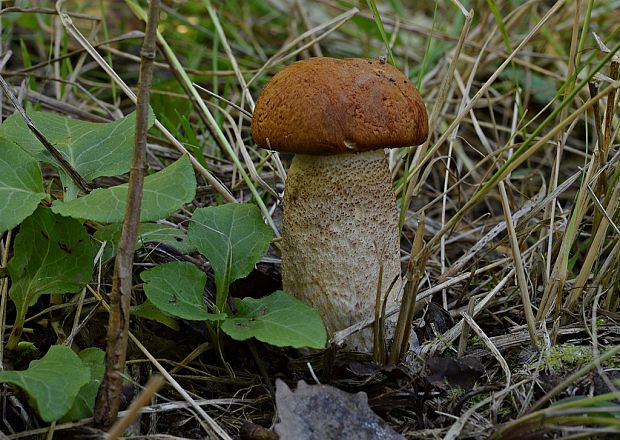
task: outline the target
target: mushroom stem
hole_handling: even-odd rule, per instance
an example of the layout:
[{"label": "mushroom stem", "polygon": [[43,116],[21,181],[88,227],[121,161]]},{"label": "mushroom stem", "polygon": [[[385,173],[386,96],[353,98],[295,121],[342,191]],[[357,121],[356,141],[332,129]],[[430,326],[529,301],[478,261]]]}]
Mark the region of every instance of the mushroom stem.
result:
[{"label": "mushroom stem", "polygon": [[[363,319],[374,316],[375,299],[381,265],[383,266],[382,301],[391,285],[387,307],[397,304],[396,295],[401,289],[400,251],[396,204],[391,178],[383,149],[364,153],[320,156],[298,154],[294,158],[288,174],[284,198],[284,214],[282,242],[282,269],[284,289],[319,311],[330,333],[344,329]],[[372,329],[368,328],[350,337],[350,346],[355,350],[372,351],[373,340]]]}]

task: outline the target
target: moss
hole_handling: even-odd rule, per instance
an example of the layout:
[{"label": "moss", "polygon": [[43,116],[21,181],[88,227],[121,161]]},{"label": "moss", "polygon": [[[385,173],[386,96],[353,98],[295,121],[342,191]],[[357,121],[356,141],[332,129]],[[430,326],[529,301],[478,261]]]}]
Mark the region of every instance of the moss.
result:
[{"label": "moss", "polygon": [[449,389],[447,397],[448,401],[453,402],[464,394],[464,390],[459,386],[456,386],[456,387]]},{"label": "moss", "polygon": [[[544,355],[544,362],[541,363],[540,367],[541,369],[548,368],[555,370],[559,370],[568,367],[582,365],[593,361],[592,346],[577,346],[573,344],[561,344],[551,348],[551,350]],[[615,361],[611,359],[604,363],[605,366],[613,366]]]}]

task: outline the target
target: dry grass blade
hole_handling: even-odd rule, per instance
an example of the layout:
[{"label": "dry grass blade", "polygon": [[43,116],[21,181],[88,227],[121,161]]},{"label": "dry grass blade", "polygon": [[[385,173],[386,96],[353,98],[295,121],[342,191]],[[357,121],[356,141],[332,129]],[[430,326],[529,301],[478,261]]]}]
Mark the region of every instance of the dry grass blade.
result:
[{"label": "dry grass blade", "polygon": [[531,300],[522,260],[522,257],[510,210],[508,198],[503,180],[499,185],[503,210],[511,245],[511,249],[517,277],[517,282],[521,293],[521,297],[531,341],[533,347],[537,348],[536,331],[536,324],[532,309]]},{"label": "dry grass blade", "polygon": [[[601,254],[600,250],[603,245],[610,223],[606,215],[599,225],[593,238],[587,253],[572,290],[566,301],[565,307],[568,311],[575,307],[576,302],[581,296],[591,273],[593,267]],[[620,184],[615,187],[609,200],[609,204],[606,208],[606,212],[611,213],[615,212],[620,203]]]},{"label": "dry grass blade", "polygon": [[317,38],[312,40],[301,47],[286,55],[285,54],[300,42],[312,35],[325,29],[328,29],[322,35],[323,37],[328,35],[342,25],[359,12],[358,8],[352,8],[328,21],[303,33],[286,44],[266,61],[260,69],[255,73],[251,79],[247,81],[247,87],[251,84],[258,78],[269,68],[293,57],[304,49],[317,43],[321,38]]},{"label": "dry grass blade", "polygon": [[[446,343],[452,343],[458,338],[463,330],[465,320],[461,320],[460,322],[450,329],[442,334],[438,341],[435,341],[425,345],[423,345],[420,351],[420,355],[427,357],[435,355],[442,352],[446,349]],[[474,309],[474,317],[488,306],[487,305],[495,296],[499,294],[507,283],[514,275],[514,268],[503,277],[492,290],[483,297],[476,305]]]},{"label": "dry grass blade", "polygon": [[119,438],[134,421],[139,415],[140,411],[152,398],[164,384],[164,378],[160,375],[154,375],[149,380],[135,400],[133,401],[123,417],[117,421],[107,433],[106,439],[113,440]]}]

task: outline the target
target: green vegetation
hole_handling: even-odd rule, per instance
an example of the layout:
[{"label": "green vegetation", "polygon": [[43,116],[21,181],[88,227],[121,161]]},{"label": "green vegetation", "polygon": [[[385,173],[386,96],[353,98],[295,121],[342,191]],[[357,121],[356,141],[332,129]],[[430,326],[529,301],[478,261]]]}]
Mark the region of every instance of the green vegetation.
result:
[{"label": "green vegetation", "polygon": [[[274,419],[273,380],[329,383],[351,392],[364,391],[386,422],[408,438],[580,438],[619,434],[618,377],[620,290],[620,33],[618,0],[535,2],[492,0],[413,2],[398,0],[269,0],[167,1],[161,6],[146,139],[148,167],[131,270],[129,336],[124,392],[133,399],[155,371],[165,375],[165,388],[146,391],[145,403],[158,417],[142,414],[134,434],[226,439],[239,436],[245,421],[269,427]],[[6,384],[0,432],[9,437],[79,437],[88,428],[105,368],[104,352],[115,266],[126,212],[134,142],[141,47],[149,3],[145,0],[39,2],[18,0],[0,4],[0,72],[3,82],[0,151],[0,382]],[[313,56],[379,58],[399,68],[420,90],[429,114],[430,134],[425,145],[386,152],[398,201],[403,279],[421,280],[407,291],[418,295],[414,317],[415,340],[403,365],[393,368],[374,365],[370,357],[327,341],[346,342],[345,334],[328,335],[317,313],[281,289],[280,240],[282,199],[290,157],[257,148],[250,134],[251,113],[263,87],[283,66]],[[471,390],[431,385],[424,361],[433,356],[455,356],[463,351],[480,359],[486,370]],[[374,298],[377,283],[369,282],[369,297]]]}]

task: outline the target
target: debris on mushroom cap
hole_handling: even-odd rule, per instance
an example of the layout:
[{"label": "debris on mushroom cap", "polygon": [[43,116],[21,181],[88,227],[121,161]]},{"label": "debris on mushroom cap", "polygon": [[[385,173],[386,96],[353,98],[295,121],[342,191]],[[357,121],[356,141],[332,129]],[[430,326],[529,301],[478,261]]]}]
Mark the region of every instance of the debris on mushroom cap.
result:
[{"label": "debris on mushroom cap", "polygon": [[348,152],[353,153],[378,149],[417,145],[425,141],[428,133],[428,125],[426,109],[418,92],[405,75],[392,65],[369,59],[339,59],[324,57],[316,57],[294,63],[276,74],[259,96],[254,112],[251,130],[254,140],[262,147],[280,151],[307,154],[336,154]]}]

